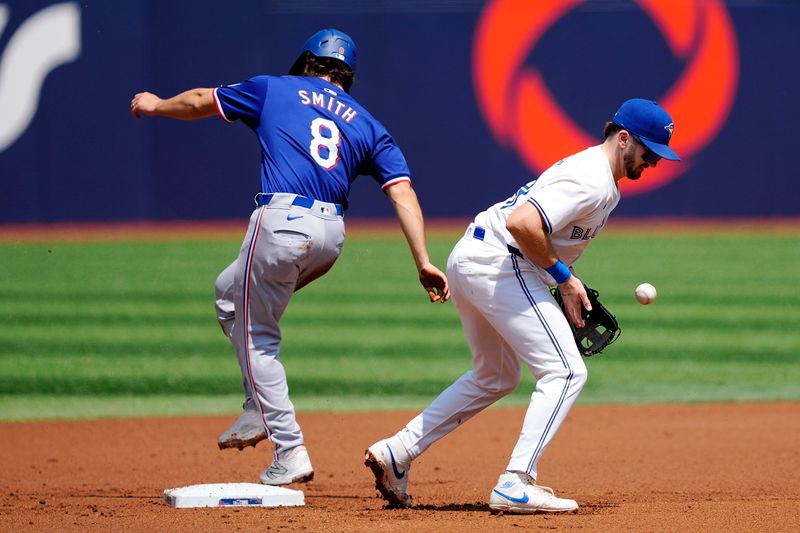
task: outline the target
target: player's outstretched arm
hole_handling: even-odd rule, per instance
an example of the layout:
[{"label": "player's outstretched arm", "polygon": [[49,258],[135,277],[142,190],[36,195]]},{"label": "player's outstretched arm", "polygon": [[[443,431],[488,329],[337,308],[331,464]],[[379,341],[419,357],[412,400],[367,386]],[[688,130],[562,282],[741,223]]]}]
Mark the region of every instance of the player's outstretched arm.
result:
[{"label": "player's outstretched arm", "polygon": [[384,190],[392,203],[403,232],[411,250],[419,275],[420,282],[428,294],[431,302],[446,302],[450,296],[446,275],[430,262],[425,237],[423,215],[415,192],[409,182],[399,182]]},{"label": "player's outstretched arm", "polygon": [[142,115],[151,116],[163,116],[180,120],[191,120],[209,117],[217,114],[217,110],[213,95],[213,89],[207,88],[199,88],[186,91],[168,99],[163,99],[152,93],[148,92],[137,93],[133,98],[130,105],[132,114],[136,119],[140,119]]}]

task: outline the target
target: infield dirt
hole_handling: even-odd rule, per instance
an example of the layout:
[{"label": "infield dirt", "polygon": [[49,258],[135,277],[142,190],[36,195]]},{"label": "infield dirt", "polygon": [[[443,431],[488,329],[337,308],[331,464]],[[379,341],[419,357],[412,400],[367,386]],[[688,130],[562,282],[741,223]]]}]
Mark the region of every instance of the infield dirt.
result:
[{"label": "infield dirt", "polygon": [[398,412],[361,414],[299,414],[317,476],[310,484],[291,486],[306,491],[305,508],[245,508],[173,509],[161,500],[165,488],[212,482],[257,482],[259,471],[271,461],[271,446],[263,442],[257,449],[218,451],[215,437],[235,420],[236,416],[48,422],[0,423],[2,460],[2,493],[0,497],[0,530],[9,531],[494,531],[532,529],[607,531],[799,531],[800,524],[800,403],[633,406],[576,406],[540,463],[540,484],[552,486],[562,496],[576,499],[582,506],[577,513],[564,515],[492,516],[485,501],[517,437],[524,409],[489,409],[435,445],[412,466],[409,491],[415,497],[415,507],[403,510],[386,509],[375,495],[371,473],[363,466],[363,451],[369,444],[398,430],[415,412]]}]

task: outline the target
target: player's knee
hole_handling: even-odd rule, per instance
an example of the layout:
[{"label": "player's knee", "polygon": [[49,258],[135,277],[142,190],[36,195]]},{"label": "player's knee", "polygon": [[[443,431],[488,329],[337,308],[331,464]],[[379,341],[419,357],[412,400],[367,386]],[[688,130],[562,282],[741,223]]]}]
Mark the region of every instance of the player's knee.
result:
[{"label": "player's knee", "polygon": [[504,375],[496,375],[489,378],[478,381],[485,394],[494,398],[501,398],[512,392],[517,386],[520,380],[520,372]]},{"label": "player's knee", "polygon": [[230,336],[230,331],[233,326],[235,315],[235,311],[233,302],[225,299],[215,299],[215,305],[216,317],[226,336]]},{"label": "player's knee", "polygon": [[586,383],[588,378],[588,371],[585,365],[581,359],[570,360],[569,366],[561,366],[549,368],[546,372],[536,376],[538,381],[542,383],[559,383],[558,389],[567,388],[573,394],[577,394],[582,390]]},{"label": "player's knee", "polygon": [[223,271],[217,278],[215,284],[215,297],[217,300],[226,299],[227,295],[232,295],[233,290],[233,286],[225,271]]},{"label": "player's knee", "polygon": [[215,285],[215,308],[217,319],[225,335],[229,337],[233,326],[235,313],[234,308],[232,278],[229,271],[231,269],[227,269],[218,276]]},{"label": "player's knee", "polygon": [[514,381],[501,382],[499,387],[497,388],[496,393],[498,397],[503,397],[509,394],[514,391],[517,386],[520,380],[518,379]]},{"label": "player's knee", "polygon": [[582,390],[588,380],[588,370],[582,360],[579,360],[579,364],[575,364],[571,366],[570,370],[571,374],[570,377],[571,385],[578,390]]}]

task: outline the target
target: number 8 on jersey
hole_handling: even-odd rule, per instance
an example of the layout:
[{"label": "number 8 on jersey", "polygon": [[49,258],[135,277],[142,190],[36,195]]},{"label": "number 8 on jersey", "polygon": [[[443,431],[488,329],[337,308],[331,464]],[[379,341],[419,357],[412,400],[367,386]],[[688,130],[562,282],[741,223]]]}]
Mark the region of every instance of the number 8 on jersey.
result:
[{"label": "number 8 on jersey", "polygon": [[[339,145],[341,141],[339,129],[333,121],[319,116],[312,121],[310,127],[312,139],[309,149],[312,157],[323,169],[330,170],[337,165],[339,157]],[[323,135],[323,129],[329,133],[329,136]],[[327,156],[322,155],[327,151]]]}]

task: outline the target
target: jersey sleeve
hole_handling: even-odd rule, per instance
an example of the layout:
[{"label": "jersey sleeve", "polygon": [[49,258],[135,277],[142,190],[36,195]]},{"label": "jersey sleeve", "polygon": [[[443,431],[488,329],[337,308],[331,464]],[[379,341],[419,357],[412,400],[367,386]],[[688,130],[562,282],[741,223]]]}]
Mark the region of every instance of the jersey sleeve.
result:
[{"label": "jersey sleeve", "polygon": [[381,128],[372,153],[372,157],[362,168],[363,173],[371,176],[380,184],[382,189],[403,181],[410,182],[410,172],[404,155],[399,147],[391,135],[386,130]]},{"label": "jersey sleeve", "polygon": [[219,114],[227,122],[232,122],[236,120],[241,120],[249,124],[253,125],[259,122],[268,87],[268,76],[258,76],[243,82],[231,85],[224,85],[216,88],[213,93]]},{"label": "jersey sleeve", "polygon": [[590,211],[595,203],[590,190],[580,181],[580,176],[570,175],[559,175],[554,177],[545,186],[534,190],[529,194],[527,201],[535,207],[541,216],[545,231],[549,234],[556,232],[575,220],[584,216]]}]

